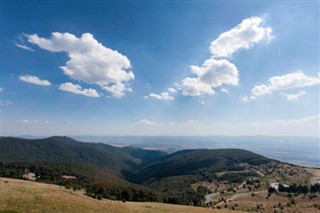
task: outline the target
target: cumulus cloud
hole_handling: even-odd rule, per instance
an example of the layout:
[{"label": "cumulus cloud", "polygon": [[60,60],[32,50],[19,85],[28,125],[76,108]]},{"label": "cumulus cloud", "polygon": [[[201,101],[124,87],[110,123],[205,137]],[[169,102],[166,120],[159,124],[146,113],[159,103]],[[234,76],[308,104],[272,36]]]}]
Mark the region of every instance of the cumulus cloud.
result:
[{"label": "cumulus cloud", "polygon": [[172,121],[170,121],[170,123],[169,121],[167,125],[172,126],[176,125],[176,122]]},{"label": "cumulus cloud", "polygon": [[249,102],[247,101],[251,100],[251,98],[247,96],[242,96],[238,98],[243,102]]},{"label": "cumulus cloud", "polygon": [[71,83],[72,82],[68,82],[60,85],[59,88],[60,90],[69,92],[73,93],[90,97],[101,97],[95,89],[88,88],[90,89],[82,89],[82,87],[80,85]]},{"label": "cumulus cloud", "polygon": [[17,121],[18,123],[29,124],[36,124],[40,122],[37,120],[28,120],[27,119],[23,120]]},{"label": "cumulus cloud", "polygon": [[[243,20],[239,25],[228,31],[221,34],[216,40],[212,41],[209,48],[212,54],[211,58],[205,60],[202,66],[192,65],[190,67],[194,75],[196,76],[184,78],[181,82],[181,84],[175,84],[176,88],[182,91],[182,95],[187,96],[195,96],[214,95],[215,91],[214,89],[223,85],[230,85],[234,86],[238,85],[239,77],[239,72],[236,66],[232,63],[225,59],[215,59],[218,57],[230,57],[235,52],[241,49],[248,49],[255,44],[265,40],[270,40],[272,37],[272,29],[269,27],[263,27],[262,25],[264,20],[259,17],[252,17]],[[221,92],[228,93],[228,90],[222,88]]]},{"label": "cumulus cloud", "polygon": [[168,92],[175,93],[177,93],[177,90],[173,88],[168,88]]},{"label": "cumulus cloud", "polygon": [[165,122],[156,122],[145,119],[143,119],[137,122],[134,123],[140,125],[158,126],[179,126],[192,125],[196,124],[196,121],[194,120],[188,120],[184,122],[178,122],[178,123],[173,121]]},{"label": "cumulus cloud", "polygon": [[174,87],[179,91],[183,89],[182,88],[181,84],[177,83],[174,83]]},{"label": "cumulus cloud", "polygon": [[103,89],[104,89],[111,93],[114,97],[119,98],[123,97],[125,95],[125,91],[132,92],[132,89],[130,88],[128,88],[124,85],[126,84],[121,83],[117,83],[115,84],[114,84],[110,86],[104,86]]},{"label": "cumulus cloud", "polygon": [[169,93],[167,92],[163,92],[159,94],[151,93],[148,95],[143,97],[145,98],[149,98],[159,100],[170,101],[174,100],[174,97],[169,95]]},{"label": "cumulus cloud", "polygon": [[320,78],[318,77],[314,77],[305,75],[302,71],[299,71],[291,73],[281,76],[276,76],[269,79],[270,85],[269,83],[269,87],[273,90],[284,90],[294,88],[299,88],[311,86],[315,85],[320,83]]},{"label": "cumulus cloud", "polygon": [[174,100],[174,97],[169,93],[177,93],[177,90],[173,88],[168,88],[168,92],[163,92],[159,94],[151,93],[148,95],[144,96],[145,99],[149,98],[157,100],[170,101]]},{"label": "cumulus cloud", "polygon": [[122,97],[125,91],[130,91],[131,89],[127,87],[126,83],[134,78],[134,73],[130,70],[131,66],[129,59],[117,51],[104,46],[95,39],[91,33],[85,33],[79,38],[72,34],[68,33],[53,32],[50,39],[40,37],[36,34],[26,35],[28,42],[37,45],[41,48],[53,52],[67,52],[69,59],[65,65],[60,67],[64,73],[73,79],[83,81],[92,84],[98,85],[106,90],[116,97]]},{"label": "cumulus cloud", "polygon": [[229,57],[235,52],[241,49],[248,49],[258,42],[265,40],[270,40],[272,36],[271,37],[272,29],[269,27],[262,27],[263,19],[259,17],[250,17],[252,18],[245,19],[238,25],[230,30],[221,34],[218,38],[211,43],[210,50],[214,57]]},{"label": "cumulus cloud", "polygon": [[211,95],[215,94],[214,88],[224,85],[238,85],[239,77],[238,70],[236,66],[230,62],[224,59],[218,60],[212,58],[205,61],[201,67],[193,65],[192,64],[191,69],[197,77],[193,78],[188,77],[182,80],[182,94],[186,96],[194,96]]},{"label": "cumulus cloud", "polygon": [[143,119],[137,122],[136,123],[136,124],[145,125],[150,125],[154,126],[158,125],[158,123],[150,121],[146,119]]},{"label": "cumulus cloud", "polygon": [[252,98],[253,97],[261,96],[266,94],[271,93],[271,88],[268,86],[263,84],[261,85],[257,85],[251,90],[252,96],[253,94]]},{"label": "cumulus cloud", "polygon": [[228,90],[224,88],[223,87],[220,91],[224,93],[229,94],[229,90]]},{"label": "cumulus cloud", "polygon": [[50,122],[49,121],[45,121],[33,120],[32,120],[25,119],[16,121],[17,123],[26,124],[39,124],[37,123],[42,124],[40,123],[50,124]]},{"label": "cumulus cloud", "polygon": [[186,78],[182,80],[182,95],[187,96],[198,96],[207,95],[211,95],[215,94],[215,93],[211,86],[202,82],[201,81],[200,79],[196,78]]},{"label": "cumulus cloud", "polygon": [[16,46],[22,49],[23,49],[33,52],[34,50],[30,47],[27,46],[23,44],[15,43]]},{"label": "cumulus cloud", "polygon": [[4,92],[5,88],[1,87],[0,86],[0,91],[1,93]]},{"label": "cumulus cloud", "polygon": [[[312,86],[319,84],[320,84],[320,78],[318,77],[309,76],[305,75],[302,71],[295,71],[297,72],[290,73],[280,76],[275,76],[270,78],[267,84],[260,84],[255,86],[251,91],[251,95],[250,97],[246,97],[247,100],[251,99],[255,99],[256,97],[271,93],[277,91],[282,91],[287,90],[307,87]],[[296,94],[290,95],[288,94],[286,95],[287,99],[296,100],[301,96],[305,94],[306,93],[301,92]]]},{"label": "cumulus cloud", "polygon": [[298,92],[293,94],[283,93],[283,94],[287,99],[289,101],[295,101],[297,100],[302,96],[306,94],[308,94],[304,91],[300,91]]},{"label": "cumulus cloud", "polygon": [[52,84],[47,80],[42,80],[40,79],[36,76],[28,75],[24,75],[26,76],[19,76],[19,79],[22,81],[33,84],[44,86],[49,86]]},{"label": "cumulus cloud", "polygon": [[184,122],[183,125],[192,125],[196,124],[196,121],[194,120],[188,120]]},{"label": "cumulus cloud", "polygon": [[285,120],[276,120],[272,121],[272,124],[278,125],[282,125],[287,126],[287,125],[291,126],[300,125],[310,125],[314,124],[319,125],[320,121],[320,115],[314,115],[310,116],[306,116],[298,119],[296,118],[292,118]]},{"label": "cumulus cloud", "polygon": [[213,87],[217,87],[222,85],[225,84],[237,85],[238,83],[238,71],[236,66],[228,61],[224,59],[220,60],[213,59],[209,59],[205,61],[201,67],[193,65],[191,66],[191,70],[197,75],[202,82],[207,84]]},{"label": "cumulus cloud", "polygon": [[0,100],[0,105],[3,106],[7,106],[12,105],[12,102],[9,100]]}]

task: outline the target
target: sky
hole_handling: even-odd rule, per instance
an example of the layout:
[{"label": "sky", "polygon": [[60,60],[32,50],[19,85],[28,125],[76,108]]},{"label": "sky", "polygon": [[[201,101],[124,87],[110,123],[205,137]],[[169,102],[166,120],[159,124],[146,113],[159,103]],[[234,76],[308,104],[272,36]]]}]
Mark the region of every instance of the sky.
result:
[{"label": "sky", "polygon": [[222,135],[232,136],[243,135],[300,136],[320,137],[319,87],[320,81],[319,58],[319,16],[319,1],[244,1],[240,2],[198,1],[157,1],[153,2],[141,1],[10,1],[2,0],[1,5],[1,135],[9,136],[20,135],[36,135],[40,136],[61,135]]}]

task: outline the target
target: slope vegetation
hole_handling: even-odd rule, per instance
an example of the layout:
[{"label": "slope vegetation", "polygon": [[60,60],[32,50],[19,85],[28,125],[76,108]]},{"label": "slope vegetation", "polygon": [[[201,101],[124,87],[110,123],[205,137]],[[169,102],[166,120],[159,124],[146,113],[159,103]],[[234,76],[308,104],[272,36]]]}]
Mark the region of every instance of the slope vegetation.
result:
[{"label": "slope vegetation", "polygon": [[[157,203],[143,202],[126,202],[105,200],[98,200],[82,195],[82,192],[68,190],[60,186],[13,179],[4,178],[0,178],[0,212],[20,212],[43,212],[52,213],[58,212],[62,213],[65,212],[77,212],[81,213],[94,212],[132,213],[149,212],[155,213],[176,212],[184,212],[186,213],[201,212],[205,213],[213,211],[211,209],[205,208]],[[220,210],[216,212],[224,213],[225,212],[232,212],[227,210]]]},{"label": "slope vegetation", "polygon": [[159,178],[182,175],[188,175],[193,174],[202,169],[211,169],[217,171],[233,170],[236,166],[240,170],[239,164],[244,163],[251,165],[257,165],[264,164],[270,162],[270,160],[262,156],[245,150],[237,149],[219,149],[215,150],[201,149],[196,150],[185,150],[174,153],[173,154],[164,156],[153,162],[147,165],[143,168],[137,173],[138,181],[143,182],[151,178]]},{"label": "slope vegetation", "polygon": [[132,170],[140,167],[161,156],[165,155],[166,153],[159,151],[145,150],[132,147],[128,147],[120,148],[100,143],[85,143],[77,141],[71,138],[55,136],[43,139],[27,140],[29,139],[15,138],[9,137],[1,138],[0,143],[0,162],[7,163],[13,162],[26,163],[42,163],[61,164],[86,165],[91,170],[94,168],[104,168],[116,175],[121,176],[121,170]]}]

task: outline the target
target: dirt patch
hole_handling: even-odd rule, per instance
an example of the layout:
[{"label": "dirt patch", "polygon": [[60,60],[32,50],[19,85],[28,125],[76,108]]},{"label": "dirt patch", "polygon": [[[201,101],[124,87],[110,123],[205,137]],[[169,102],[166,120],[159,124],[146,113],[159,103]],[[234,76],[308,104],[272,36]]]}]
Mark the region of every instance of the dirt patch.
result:
[{"label": "dirt patch", "polygon": [[308,168],[310,169],[306,169],[312,176],[310,179],[311,184],[319,183],[320,185],[320,169]]}]

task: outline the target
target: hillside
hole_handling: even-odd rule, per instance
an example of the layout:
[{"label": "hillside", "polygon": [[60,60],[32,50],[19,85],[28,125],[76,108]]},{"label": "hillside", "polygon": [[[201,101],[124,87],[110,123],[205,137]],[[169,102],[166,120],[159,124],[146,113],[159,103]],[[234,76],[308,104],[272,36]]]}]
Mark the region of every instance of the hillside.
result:
[{"label": "hillside", "polygon": [[[89,197],[100,199],[119,200],[128,201],[168,203],[218,208],[245,210],[251,208],[258,211],[260,207],[244,205],[239,201],[236,206],[230,206],[226,204],[245,196],[256,194],[265,198],[262,202],[270,201],[271,193],[277,192],[278,198],[284,200],[294,192],[297,196],[303,194],[310,197],[311,206],[317,197],[320,190],[320,185],[313,185],[319,180],[310,173],[318,173],[317,169],[311,171],[303,168],[273,160],[246,150],[238,149],[197,149],[183,150],[170,154],[160,151],[145,150],[133,147],[115,147],[100,143],[88,143],[80,142],[68,137],[52,137],[43,139],[30,140],[18,138],[0,138],[0,176],[21,179],[23,175],[31,174],[34,181],[57,184],[76,190],[83,189]],[[280,195],[277,190],[270,190],[270,186],[278,186],[284,184],[291,187],[287,190],[282,190]]]},{"label": "hillside", "polygon": [[[207,208],[167,204],[144,202],[132,202],[112,201],[104,199],[102,200],[98,200],[85,196],[79,191],[74,191],[68,190],[63,187],[54,185],[6,178],[0,178],[0,212],[6,212],[3,210],[11,210],[18,213],[29,212],[40,212],[53,213],[57,212],[61,213],[68,212],[77,212],[81,213],[94,212],[133,213],[150,212],[154,213],[177,212],[193,213],[194,212],[212,212],[212,210]],[[232,212],[227,210],[220,210],[221,213],[228,212]]]},{"label": "hillside", "polygon": [[0,152],[3,153],[0,157],[0,161],[5,161],[52,162],[86,163],[102,166],[108,166],[115,169],[120,168],[131,168],[130,165],[133,166],[147,163],[158,157],[165,155],[165,152],[141,149],[133,147],[127,147],[121,148],[99,143],[88,143],[80,142],[68,137],[55,136],[50,138],[29,140],[27,139],[6,137],[0,139]]},{"label": "hillside", "polygon": [[159,178],[182,175],[188,175],[193,173],[202,169],[211,170],[216,172],[235,169],[240,170],[244,169],[238,165],[244,163],[251,165],[258,165],[267,163],[271,161],[271,160],[264,157],[248,151],[239,149],[219,149],[215,150],[201,149],[196,150],[187,150],[179,151],[170,155],[166,155],[147,165],[140,170],[136,175],[140,178],[139,182],[143,182],[151,178]]},{"label": "hillside", "polygon": [[31,140],[19,138],[5,137],[0,139],[0,162],[7,163],[13,162],[26,163],[48,163],[61,164],[84,165],[90,169],[95,168],[104,168],[117,176],[121,176],[121,170],[130,170],[135,169],[144,165],[161,156],[165,155],[166,153],[159,151],[145,150],[132,147],[128,147],[120,148],[100,143],[86,143],[77,141],[71,138],[55,136],[43,139],[37,139]]}]

